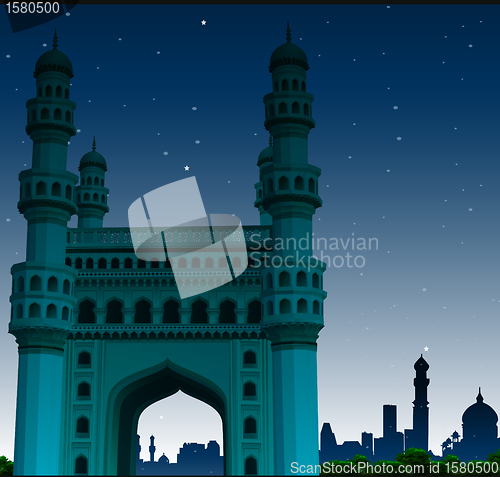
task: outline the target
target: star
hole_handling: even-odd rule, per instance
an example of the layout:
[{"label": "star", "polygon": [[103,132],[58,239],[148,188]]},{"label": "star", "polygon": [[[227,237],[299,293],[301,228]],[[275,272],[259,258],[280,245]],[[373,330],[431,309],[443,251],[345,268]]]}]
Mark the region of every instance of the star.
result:
[{"label": "star", "polygon": [[426,352],[430,349],[427,347],[428,346],[424,347],[424,351],[426,351]]},{"label": "star", "polygon": [[207,20],[202,20],[201,23],[204,27],[205,26],[207,22],[205,21]]},{"label": "star", "polygon": [[163,419],[163,416],[161,414],[160,419]]},{"label": "star", "polygon": [[185,165],[187,166],[184,167],[185,171],[189,171],[189,166]]}]

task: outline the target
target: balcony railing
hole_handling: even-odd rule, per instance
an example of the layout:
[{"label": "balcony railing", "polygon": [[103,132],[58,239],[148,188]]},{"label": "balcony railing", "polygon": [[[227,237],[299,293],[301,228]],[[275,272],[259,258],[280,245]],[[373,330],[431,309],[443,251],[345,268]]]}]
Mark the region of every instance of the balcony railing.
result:
[{"label": "balcony railing", "polygon": [[[204,227],[174,228],[166,230],[163,234],[166,246],[175,248],[192,247],[201,248],[223,240],[234,243],[242,243],[246,240],[247,248],[256,249],[263,246],[272,247],[271,234],[271,226],[244,226],[242,232],[228,226],[222,227],[212,227],[210,232]],[[135,228],[131,229],[126,228],[68,228],[67,237],[67,248],[132,248],[134,243],[144,243],[141,247],[150,248],[164,247],[162,233],[152,231],[148,228]]]}]

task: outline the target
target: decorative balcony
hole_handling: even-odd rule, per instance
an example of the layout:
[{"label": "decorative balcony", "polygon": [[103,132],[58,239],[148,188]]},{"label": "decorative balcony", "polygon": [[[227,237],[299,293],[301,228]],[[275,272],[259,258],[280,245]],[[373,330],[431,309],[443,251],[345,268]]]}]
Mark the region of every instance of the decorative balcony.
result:
[{"label": "decorative balcony", "polygon": [[271,226],[243,226],[243,233],[239,231],[235,232],[233,227],[228,226],[212,227],[210,232],[204,227],[193,227],[173,228],[161,233],[152,231],[148,228],[98,228],[94,229],[82,228],[68,228],[67,237],[67,250],[78,249],[93,250],[106,249],[132,249],[134,242],[144,243],[140,248],[162,248],[165,239],[165,246],[179,249],[192,248],[198,249],[220,241],[243,243],[245,240],[248,249],[255,250],[266,247],[269,249],[272,245]]}]

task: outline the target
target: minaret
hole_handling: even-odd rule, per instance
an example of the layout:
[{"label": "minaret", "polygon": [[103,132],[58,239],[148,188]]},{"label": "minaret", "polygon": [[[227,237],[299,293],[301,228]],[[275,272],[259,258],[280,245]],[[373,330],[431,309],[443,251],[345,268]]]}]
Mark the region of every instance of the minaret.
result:
[{"label": "minaret", "polygon": [[28,119],[26,131],[33,142],[32,168],[20,172],[20,200],[17,207],[27,221],[26,261],[10,268],[13,279],[12,310],[9,332],[15,336],[19,351],[19,360],[14,461],[14,474],[60,474],[59,464],[63,368],[65,338],[71,326],[72,310],[76,305],[73,291],[76,272],[65,264],[67,236],[67,223],[77,211],[73,198],[78,177],[66,170],[68,142],[76,132],[73,122],[73,113],[77,105],[70,98],[70,80],[73,76],[72,65],[68,57],[57,49],[58,41],[55,33],[53,49],[40,56],[35,67],[36,97],[27,101]]},{"label": "minaret", "polygon": [[427,388],[431,380],[426,377],[429,366],[421,353],[421,357],[415,362],[414,367],[417,376],[414,378],[415,396],[413,412],[413,422],[412,447],[428,451],[429,416],[429,413],[427,397]]},{"label": "minaret", "polygon": [[[256,194],[256,200],[254,204],[255,207],[258,208],[260,215],[260,225],[272,225],[272,218],[262,205],[263,195],[263,190],[264,186],[262,181],[260,181],[255,184]],[[260,177],[262,177],[263,171],[264,168],[272,163],[273,149],[273,139],[270,134],[269,141],[269,146],[260,153],[258,158],[257,165],[260,171]]]},{"label": "minaret", "polygon": [[155,462],[154,457],[156,447],[154,444],[155,437],[152,435],[150,438],[150,444],[149,448],[150,458],[150,463]]},{"label": "minaret", "polygon": [[271,56],[269,70],[272,75],[273,92],[264,96],[265,112],[265,127],[273,138],[272,162],[267,162],[260,167],[260,181],[263,187],[262,207],[271,216],[274,247],[268,269],[262,271],[264,285],[261,296],[264,312],[262,327],[271,341],[273,365],[275,474],[291,474],[292,462],[317,464],[319,459],[318,451],[317,338],[323,324],[323,304],[326,294],[322,289],[322,276],[326,265],[312,257],[312,217],[322,202],[318,194],[318,180],[320,169],[308,163],[308,133],[316,126],[311,114],[312,95],[306,91],[306,72],[309,68],[305,53],[291,42],[291,31],[287,27],[286,43],[277,48]]},{"label": "minaret", "polygon": [[92,151],[88,152],[82,158],[79,165],[80,177],[80,185],[76,187],[76,202],[78,209],[78,228],[102,228],[104,215],[110,210],[107,204],[107,195],[110,190],[104,187],[105,181],[105,173],[107,169],[106,161],[102,155],[96,151],[96,142],[94,137],[92,147]]}]

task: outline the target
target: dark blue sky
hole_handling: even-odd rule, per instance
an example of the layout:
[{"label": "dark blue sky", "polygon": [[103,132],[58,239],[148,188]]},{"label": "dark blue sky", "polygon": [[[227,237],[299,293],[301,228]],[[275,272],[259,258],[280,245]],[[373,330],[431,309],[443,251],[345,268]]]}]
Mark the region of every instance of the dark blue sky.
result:
[{"label": "dark blue sky", "polygon": [[[330,267],[325,275],[325,324],[319,340],[320,422],[330,421],[339,441],[359,439],[362,430],[382,434],[382,404],[398,404],[398,430],[411,427],[413,364],[422,352],[429,363],[430,447],[434,452],[455,429],[461,432],[461,413],[474,401],[480,384],[486,402],[500,412],[497,346],[500,295],[498,284],[500,214],[499,162],[500,6],[481,5],[380,5],[277,5],[237,6],[167,5],[123,6],[77,5],[69,15],[13,35],[6,14],[0,13],[0,87],[3,92],[1,142],[3,172],[0,177],[2,244],[0,255],[5,332],[9,318],[10,265],[24,260],[26,223],[17,211],[18,173],[31,165],[31,141],[25,133],[26,101],[35,95],[34,65],[39,55],[51,48],[54,26],[58,29],[59,47],[73,62],[72,99],[78,103],[73,122],[80,131],[70,142],[68,168],[75,173],[81,156],[90,150],[94,133],[98,150],[107,159],[110,214],[105,217],[105,226],[127,226],[127,207],[142,194],[170,182],[195,175],[209,213],[235,213],[245,225],[258,224],[258,213],[253,207],[257,155],[267,144],[262,97],[272,91],[268,64],[272,51],[285,41],[286,20],[290,21],[292,40],[306,52],[310,66],[307,89],[316,97],[312,108],[317,127],[309,135],[309,162],[321,168],[320,191],[324,204],[313,217],[316,238],[378,237],[379,249],[359,253],[367,260],[364,268]],[[17,356],[14,338],[4,333],[0,337],[2,361],[14,364],[2,368],[2,379],[10,390],[2,394],[0,454],[12,455]],[[147,432],[162,433],[156,413]],[[191,441],[208,442],[195,429]],[[347,253],[340,250],[326,252],[331,257]]]}]

